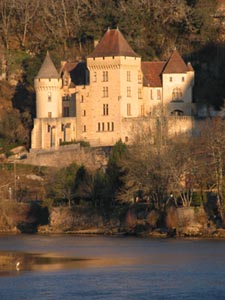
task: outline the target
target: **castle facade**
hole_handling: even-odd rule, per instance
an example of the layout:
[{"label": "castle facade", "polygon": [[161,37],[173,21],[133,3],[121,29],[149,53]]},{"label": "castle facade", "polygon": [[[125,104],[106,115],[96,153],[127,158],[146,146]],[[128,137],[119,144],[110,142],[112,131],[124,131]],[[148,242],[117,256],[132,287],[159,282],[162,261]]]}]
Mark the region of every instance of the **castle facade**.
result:
[{"label": "castle facade", "polygon": [[193,127],[193,117],[192,90],[194,83],[194,71],[190,63],[186,64],[179,54],[175,49],[167,61],[156,61],[144,62],[138,54],[134,52],[118,29],[109,29],[92,52],[87,58],[85,62],[74,63],[62,62],[61,71],[57,71],[48,53],[35,79],[36,103],[36,116],[32,133],[32,150],[49,149],[57,149],[61,144],[73,141],[88,141],[91,146],[112,146],[120,139],[127,144],[132,140],[132,135],[136,126],[147,124],[152,127],[157,135],[157,121],[163,117],[167,124],[166,128],[168,134],[177,134],[182,133],[191,134]]}]

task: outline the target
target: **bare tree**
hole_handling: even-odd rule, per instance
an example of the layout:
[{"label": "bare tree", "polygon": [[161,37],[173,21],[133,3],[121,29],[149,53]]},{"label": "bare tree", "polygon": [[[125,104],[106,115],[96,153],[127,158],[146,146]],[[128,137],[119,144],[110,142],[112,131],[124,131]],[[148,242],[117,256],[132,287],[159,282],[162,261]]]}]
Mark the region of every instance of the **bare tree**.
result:
[{"label": "bare tree", "polygon": [[10,49],[9,48],[9,41],[12,27],[14,10],[15,10],[15,5],[16,1],[14,0],[0,0],[0,30],[3,43],[6,50]]},{"label": "bare tree", "polygon": [[17,21],[17,25],[15,29],[19,38],[21,46],[25,48],[28,32],[29,32],[29,28],[34,20],[37,14],[37,10],[38,10],[40,4],[40,0],[17,0],[15,5],[15,9],[16,15],[13,17],[16,17]]},{"label": "bare tree", "polygon": [[218,206],[221,212],[221,217],[223,216],[222,212],[225,207],[225,183],[224,179],[225,165],[225,134],[224,136],[225,128],[225,120],[219,117],[218,118],[210,119],[205,121],[200,130],[201,134],[201,146],[205,149],[205,153],[204,158],[207,163],[207,172],[213,175],[210,179],[211,179],[211,184],[213,184],[216,191]]}]

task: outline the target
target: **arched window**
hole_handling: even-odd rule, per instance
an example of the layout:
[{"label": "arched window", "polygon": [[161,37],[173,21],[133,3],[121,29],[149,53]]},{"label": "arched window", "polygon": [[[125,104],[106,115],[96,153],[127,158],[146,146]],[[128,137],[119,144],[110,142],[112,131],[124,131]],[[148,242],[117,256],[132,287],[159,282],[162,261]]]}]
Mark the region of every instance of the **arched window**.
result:
[{"label": "arched window", "polygon": [[180,88],[174,88],[172,94],[172,101],[181,101],[183,96],[182,91]]}]

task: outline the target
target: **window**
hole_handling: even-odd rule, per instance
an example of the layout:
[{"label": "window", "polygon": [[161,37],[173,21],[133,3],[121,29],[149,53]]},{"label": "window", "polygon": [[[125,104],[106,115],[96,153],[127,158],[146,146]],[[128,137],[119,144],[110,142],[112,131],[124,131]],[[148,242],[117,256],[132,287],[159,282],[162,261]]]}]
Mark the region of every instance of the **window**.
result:
[{"label": "window", "polygon": [[69,117],[69,107],[63,107],[63,117]]},{"label": "window", "polygon": [[84,97],[85,96],[81,95],[81,100],[82,104],[84,101]]},{"label": "window", "polygon": [[173,80],[172,76],[171,78],[170,76],[169,81],[172,82]]},{"label": "window", "polygon": [[93,82],[97,82],[97,73],[95,71],[93,74]]},{"label": "window", "polygon": [[127,81],[130,82],[131,80],[131,72],[129,71],[127,71]]},{"label": "window", "polygon": [[158,88],[157,93],[157,100],[161,100],[161,92]]},{"label": "window", "polygon": [[83,111],[83,116],[86,116],[86,110]]},{"label": "window", "polygon": [[131,97],[131,87],[127,87],[127,97]]},{"label": "window", "polygon": [[103,104],[103,115],[108,115],[109,109],[108,108],[108,104]]},{"label": "window", "polygon": [[103,87],[103,97],[108,97],[108,87]]},{"label": "window", "polygon": [[185,80],[185,77],[182,77],[182,82],[186,81]]},{"label": "window", "polygon": [[52,99],[51,93],[52,92],[48,92],[48,102],[51,102],[51,97]]},{"label": "window", "polygon": [[127,116],[131,116],[131,104],[129,102],[127,105]]},{"label": "window", "polygon": [[142,76],[140,71],[138,74],[138,83],[142,83]]},{"label": "window", "polygon": [[64,87],[65,86],[69,85],[68,84],[68,77],[64,77],[63,80]]},{"label": "window", "polygon": [[52,112],[48,112],[48,118],[51,118],[52,116]]},{"label": "window", "polygon": [[141,99],[142,97],[142,89],[140,88],[138,88],[138,98]]},{"label": "window", "polygon": [[112,121],[111,123],[109,122],[106,123],[102,122],[103,123],[98,122],[98,126],[97,130],[98,132],[109,131],[114,131],[114,124]]},{"label": "window", "polygon": [[68,95],[64,95],[62,98],[63,102],[69,102],[70,100],[70,96]]},{"label": "window", "polygon": [[174,88],[172,94],[172,101],[181,101],[182,99],[182,95],[183,97],[182,92],[180,88]]},{"label": "window", "polygon": [[150,93],[150,99],[153,100],[153,90],[151,88]]},{"label": "window", "polygon": [[128,142],[128,136],[125,137],[125,142]]},{"label": "window", "polygon": [[51,126],[49,125],[47,125],[47,132],[50,132],[51,130]]},{"label": "window", "polygon": [[145,114],[145,109],[144,105],[141,105],[141,116],[144,116]]},{"label": "window", "polygon": [[84,125],[83,128],[83,132],[86,132],[86,125]]},{"label": "window", "polygon": [[107,82],[108,80],[108,71],[103,71],[103,82]]},{"label": "window", "polygon": [[61,131],[64,131],[65,127],[65,125],[63,124],[61,124]]}]

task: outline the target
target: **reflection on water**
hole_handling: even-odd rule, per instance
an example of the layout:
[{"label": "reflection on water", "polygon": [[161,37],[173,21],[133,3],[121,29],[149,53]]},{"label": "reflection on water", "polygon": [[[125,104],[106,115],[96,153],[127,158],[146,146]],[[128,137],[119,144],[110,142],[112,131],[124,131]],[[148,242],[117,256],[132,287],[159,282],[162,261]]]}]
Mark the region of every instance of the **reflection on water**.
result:
[{"label": "reflection on water", "polygon": [[132,263],[130,259],[123,259],[106,257],[96,258],[88,258],[59,256],[55,253],[40,254],[34,253],[29,253],[13,251],[0,251],[0,276],[19,275],[18,271],[56,271],[70,269],[85,268],[108,267],[118,265],[124,265]]},{"label": "reflection on water", "polygon": [[71,236],[29,236],[25,235],[15,236],[0,236],[0,300],[98,300],[145,300],[149,299],[158,300],[209,300],[213,299],[220,300],[225,300],[225,240],[182,240],[168,239],[158,240],[131,238],[83,237]]},{"label": "reflection on water", "polygon": [[56,270],[73,268],[80,267],[84,267],[94,265],[97,263],[90,259],[83,258],[63,257],[59,257],[54,254],[41,254],[18,252],[12,252],[0,251],[0,276],[4,276],[10,274],[10,272],[19,271],[29,271],[27,270],[34,271],[36,270],[41,271],[49,271]]}]

